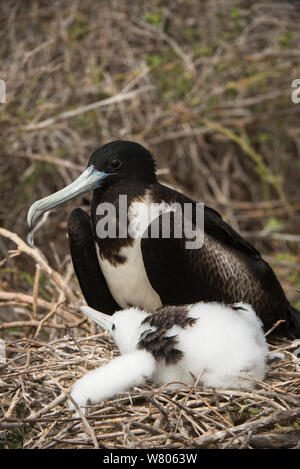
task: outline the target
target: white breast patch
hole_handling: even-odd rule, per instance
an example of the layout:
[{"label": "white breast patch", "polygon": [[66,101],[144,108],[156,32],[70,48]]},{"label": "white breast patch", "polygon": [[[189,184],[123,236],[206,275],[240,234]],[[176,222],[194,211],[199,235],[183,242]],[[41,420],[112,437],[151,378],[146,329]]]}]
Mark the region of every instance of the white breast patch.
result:
[{"label": "white breast patch", "polygon": [[141,249],[141,235],[149,224],[158,215],[152,211],[149,221],[148,214],[149,201],[146,196],[144,201],[134,202],[130,205],[128,212],[128,218],[132,229],[135,233],[139,232],[131,246],[123,247],[119,250],[119,255],[124,256],[126,261],[115,266],[106,259],[101,259],[99,245],[96,242],[96,250],[101,269],[103,273],[110,291],[115,300],[122,308],[126,308],[130,305],[138,307],[147,311],[151,312],[162,306],[161,298],[152,287],[149,281],[144,265]]}]

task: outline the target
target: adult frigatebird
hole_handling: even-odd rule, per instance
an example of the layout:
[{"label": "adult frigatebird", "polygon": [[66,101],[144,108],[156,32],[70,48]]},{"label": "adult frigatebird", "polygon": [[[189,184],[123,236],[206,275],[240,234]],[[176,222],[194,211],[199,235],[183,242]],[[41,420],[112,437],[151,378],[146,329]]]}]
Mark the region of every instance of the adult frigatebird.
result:
[{"label": "adult frigatebird", "polygon": [[[267,331],[279,318],[284,320],[285,331],[300,338],[300,312],[291,306],[273,270],[262,258],[258,251],[227,224],[215,210],[204,205],[204,230],[203,245],[196,249],[187,249],[185,236],[175,236],[173,227],[168,237],[164,237],[160,229],[158,237],[123,235],[121,221],[124,217],[120,210],[120,196],[126,196],[126,212],[125,225],[130,223],[134,217],[143,226],[144,211],[140,210],[143,204],[168,204],[191,205],[193,227],[197,229],[196,209],[197,203],[180,193],[159,183],[155,173],[155,163],[150,152],[139,144],[128,141],[114,141],[103,146],[91,155],[87,168],[74,182],[57,192],[34,203],[27,214],[29,227],[44,212],[87,192],[93,190],[91,217],[78,207],[71,213],[68,223],[70,250],[75,271],[83,294],[89,306],[111,315],[118,309],[136,306],[151,312],[164,305],[178,305],[194,303],[198,301],[216,301],[228,304],[242,302],[252,304]],[[99,237],[98,223],[103,221],[104,213],[100,208],[115,207],[114,221],[118,229],[111,235]],[[160,213],[157,218],[161,227],[164,215]]]}]

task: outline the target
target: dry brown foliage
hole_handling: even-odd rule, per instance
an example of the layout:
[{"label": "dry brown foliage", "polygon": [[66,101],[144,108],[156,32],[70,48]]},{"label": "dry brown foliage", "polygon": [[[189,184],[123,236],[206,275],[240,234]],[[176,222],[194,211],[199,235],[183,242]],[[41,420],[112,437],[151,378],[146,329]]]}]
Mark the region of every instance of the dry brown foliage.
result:
[{"label": "dry brown foliage", "polygon": [[[23,448],[141,448],[145,449],[154,448],[294,448],[299,446],[300,392],[300,339],[292,341],[281,339],[270,343],[270,365],[267,377],[264,381],[256,382],[254,391],[247,391],[204,389],[195,385],[175,392],[149,384],[132,390],[124,396],[104,401],[89,412],[88,416],[75,419],[68,409],[66,401],[72,385],[80,376],[115,357],[119,353],[106,332],[96,333],[95,327],[79,315],[75,306],[83,301],[69,290],[68,280],[53,270],[37,248],[31,248],[15,234],[1,228],[0,235],[13,241],[18,248],[10,253],[15,257],[25,253],[34,260],[36,267],[33,295],[11,292],[0,292],[0,300],[8,309],[13,306],[25,319],[0,324],[0,331],[12,331],[6,337],[5,345],[7,358],[0,363],[0,385],[1,399],[0,438],[5,446],[21,444]],[[45,273],[51,282],[52,301],[44,301],[37,296],[41,271]]]},{"label": "dry brown foliage", "polygon": [[30,247],[26,242],[26,213],[32,202],[63,187],[80,174],[91,152],[105,142],[115,139],[131,139],[146,145],[157,158],[161,180],[218,209],[236,229],[259,248],[274,268],[292,302],[299,302],[300,240],[299,160],[300,154],[299,106],[291,102],[292,80],[299,78],[300,8],[298,1],[265,0],[252,2],[232,0],[116,1],[62,0],[29,2],[9,0],[1,3],[0,34],[0,78],[7,82],[7,103],[0,108],[0,174],[1,189],[0,228],[0,335],[6,342],[6,363],[0,363],[0,446],[32,448],[207,448],[299,448],[300,402],[299,342],[282,339],[270,343],[270,351],[285,354],[278,361],[272,360],[267,378],[252,392],[191,388],[173,392],[148,384],[127,394],[105,402],[91,410],[85,421],[74,419],[68,410],[66,396],[75,380],[88,370],[113,358],[118,352],[109,338],[76,311],[83,300],[73,272],[66,236],[66,219],[71,210],[80,203],[88,210],[89,196],[54,211],[36,232],[35,240],[40,249]]}]

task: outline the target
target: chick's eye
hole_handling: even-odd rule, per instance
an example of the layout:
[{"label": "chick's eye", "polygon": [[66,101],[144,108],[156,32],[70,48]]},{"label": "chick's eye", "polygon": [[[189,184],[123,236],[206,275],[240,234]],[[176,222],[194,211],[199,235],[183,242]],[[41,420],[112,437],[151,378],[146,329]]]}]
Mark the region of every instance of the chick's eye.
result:
[{"label": "chick's eye", "polygon": [[112,324],[112,330],[115,330],[116,328],[115,324]]},{"label": "chick's eye", "polygon": [[116,160],[111,161],[110,166],[114,169],[116,169],[120,167],[121,163],[119,160],[115,159]]}]

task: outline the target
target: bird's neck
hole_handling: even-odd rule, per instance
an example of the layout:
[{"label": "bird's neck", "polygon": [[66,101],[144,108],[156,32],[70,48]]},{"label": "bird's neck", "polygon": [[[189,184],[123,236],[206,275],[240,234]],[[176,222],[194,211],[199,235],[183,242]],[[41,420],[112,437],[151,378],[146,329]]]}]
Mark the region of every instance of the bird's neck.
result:
[{"label": "bird's neck", "polygon": [[116,207],[119,203],[120,196],[126,197],[129,204],[135,199],[139,198],[144,196],[146,192],[152,185],[133,181],[121,181],[112,185],[99,189],[97,189],[93,192],[92,209],[93,212],[94,208],[100,204],[107,203],[114,204]]},{"label": "bird's neck", "polygon": [[[122,263],[122,259],[119,255],[119,252],[122,247],[133,245],[134,239],[128,235],[128,227],[130,222],[128,216],[129,208],[133,202],[143,201],[148,193],[152,191],[152,184],[143,184],[139,183],[131,184],[121,182],[110,187],[94,190],[91,208],[91,214],[92,226],[95,240],[100,250],[102,256],[113,263]],[[108,223],[110,224],[112,235],[108,235],[104,237],[99,236],[99,230],[104,229],[105,235],[108,230]]]}]

